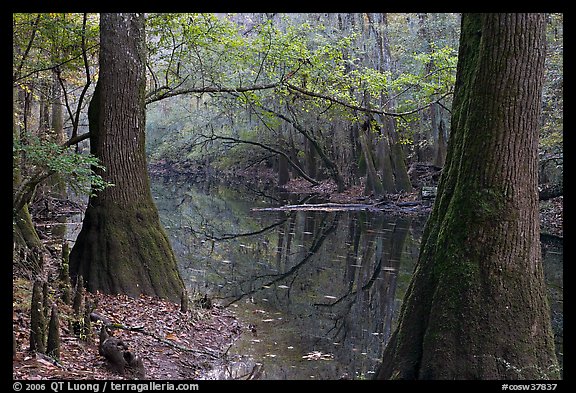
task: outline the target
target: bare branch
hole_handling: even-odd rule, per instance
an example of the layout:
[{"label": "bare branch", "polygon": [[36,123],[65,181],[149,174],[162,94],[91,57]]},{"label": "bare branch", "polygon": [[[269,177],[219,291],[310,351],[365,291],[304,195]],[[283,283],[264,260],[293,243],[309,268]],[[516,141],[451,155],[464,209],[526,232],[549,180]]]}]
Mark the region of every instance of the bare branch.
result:
[{"label": "bare branch", "polygon": [[16,71],[13,76],[13,81],[15,82],[23,78],[19,75],[25,62],[29,52],[32,46],[33,41],[34,41],[41,15],[39,12],[33,24],[33,28],[30,39],[28,43],[27,47],[21,59],[21,61],[16,70]]},{"label": "bare branch", "polygon": [[251,141],[238,139],[238,138],[219,136],[213,134],[212,136],[201,135],[205,138],[211,140],[219,140],[230,141],[236,143],[248,144],[252,145],[257,146],[271,152],[284,157],[287,161],[303,178],[309,182],[314,185],[318,185],[320,183],[310,177],[295,163],[291,159],[287,154],[279,150],[275,149],[271,147],[258,142]]}]

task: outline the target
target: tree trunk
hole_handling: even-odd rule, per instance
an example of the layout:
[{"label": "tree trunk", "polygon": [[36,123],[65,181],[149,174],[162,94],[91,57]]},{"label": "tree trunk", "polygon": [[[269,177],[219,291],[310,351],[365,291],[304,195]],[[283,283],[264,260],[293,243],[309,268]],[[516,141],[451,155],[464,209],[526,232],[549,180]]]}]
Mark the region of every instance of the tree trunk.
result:
[{"label": "tree trunk", "polygon": [[402,191],[407,192],[412,192],[412,187],[408,173],[405,157],[402,144],[399,142],[393,119],[387,119],[390,125],[388,131],[390,147],[390,160],[392,164],[395,184],[395,191],[400,192]]},{"label": "tree trunk", "polygon": [[114,294],[122,293],[134,296],[145,294],[166,298],[179,303],[184,288],[175,257],[167,236],[160,223],[157,209],[151,196],[145,154],[145,38],[143,14],[101,14],[100,77],[89,107],[89,119],[91,151],[107,169],[98,173],[107,181],[115,185],[100,192],[90,199],[83,223],[82,229],[70,254],[70,272],[72,277],[83,276],[88,290]]},{"label": "tree trunk", "polygon": [[[15,258],[23,268],[29,269],[35,274],[40,273],[43,263],[42,254],[44,246],[40,240],[31,218],[28,207],[34,193],[35,186],[23,191],[19,190],[22,183],[22,167],[20,157],[16,156],[13,161],[13,237],[15,252],[20,253],[19,258]],[[21,138],[22,133],[18,125],[16,102],[17,93],[15,89],[13,91],[13,139],[17,140]]]},{"label": "tree trunk", "polygon": [[289,182],[290,178],[288,169],[288,165],[286,157],[282,156],[278,156],[278,186],[283,186],[285,185]]},{"label": "tree trunk", "polygon": [[309,139],[305,138],[304,141],[305,160],[306,166],[306,171],[310,177],[315,179],[318,175],[317,171],[316,152],[312,144]]},{"label": "tree trunk", "polygon": [[447,146],[447,131],[445,128],[445,123],[442,118],[439,123],[438,132],[438,138],[436,152],[436,157],[434,163],[435,166],[439,167],[443,167],[445,163],[446,158]]},{"label": "tree trunk", "polygon": [[559,377],[540,253],[537,178],[537,154],[545,46],[545,14],[463,14],[452,120],[452,129],[444,171],[439,186],[439,193],[424,233],[418,263],[404,300],[398,326],[387,345],[377,379],[551,379]]},{"label": "tree trunk", "polygon": [[366,166],[366,181],[364,195],[373,195],[374,197],[378,197],[382,196],[384,190],[382,181],[381,181],[376,169],[372,152],[373,150],[371,146],[368,142],[368,133],[372,132],[367,122],[359,131],[359,140],[364,157],[364,161]]},{"label": "tree trunk", "polygon": [[[50,119],[51,123],[50,136],[55,143],[60,144],[65,143],[67,138],[64,129],[62,106],[62,93],[60,84],[56,72],[52,72],[52,89],[51,94],[52,98],[51,105],[51,114]],[[55,174],[47,179],[48,188],[51,194],[57,198],[66,198],[66,185],[63,178],[59,174]]]},{"label": "tree trunk", "polygon": [[[391,193],[402,191],[410,192],[412,188],[407,171],[402,145],[398,141],[398,137],[394,119],[390,117],[384,117],[380,119],[383,134],[382,145],[378,150],[380,154],[380,165],[382,182],[384,187],[384,192]],[[378,70],[382,72],[392,72],[393,70],[389,40],[386,33],[387,23],[387,14],[383,13],[375,13],[377,14],[366,13],[366,18],[363,23],[369,22],[366,31],[374,35],[377,43],[375,50],[376,64]],[[393,108],[395,101],[388,96],[388,94],[382,93],[379,98],[380,102],[380,106],[389,109]],[[371,55],[365,60],[370,61]]]}]

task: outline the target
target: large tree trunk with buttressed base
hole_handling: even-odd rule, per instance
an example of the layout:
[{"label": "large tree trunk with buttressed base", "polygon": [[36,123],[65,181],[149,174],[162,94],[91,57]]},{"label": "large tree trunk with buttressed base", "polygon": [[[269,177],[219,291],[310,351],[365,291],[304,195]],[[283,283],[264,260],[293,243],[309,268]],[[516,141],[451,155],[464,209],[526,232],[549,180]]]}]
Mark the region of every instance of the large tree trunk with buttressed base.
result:
[{"label": "large tree trunk with buttressed base", "polygon": [[145,294],[165,298],[179,303],[184,287],[178,268],[176,259],[166,234],[160,223],[157,210],[151,195],[145,155],[145,39],[143,14],[101,14],[100,76],[89,109],[89,117],[91,152],[100,159],[107,171],[98,171],[105,180],[114,184],[90,198],[80,234],[70,254],[70,272],[72,277],[82,276],[88,290],[114,294],[121,293],[134,296]]},{"label": "large tree trunk with buttressed base", "polygon": [[397,329],[387,344],[377,378],[384,379],[553,379],[559,376],[540,252],[537,176],[538,172],[538,142],[545,47],[545,14],[463,14],[452,120],[452,129],[445,166],[438,189],[438,195],[424,233],[418,262],[404,300]]}]

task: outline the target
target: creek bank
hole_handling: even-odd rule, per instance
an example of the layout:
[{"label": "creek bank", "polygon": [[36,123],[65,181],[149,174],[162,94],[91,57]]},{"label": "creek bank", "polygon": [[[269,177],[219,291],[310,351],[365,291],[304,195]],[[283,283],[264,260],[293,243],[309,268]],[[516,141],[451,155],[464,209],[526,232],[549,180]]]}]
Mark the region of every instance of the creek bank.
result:
[{"label": "creek bank", "polygon": [[[143,360],[146,380],[201,379],[226,359],[228,349],[242,333],[244,328],[232,313],[224,308],[205,304],[200,294],[191,294],[189,309],[182,312],[181,305],[158,298],[142,295],[136,298],[123,295],[108,295],[100,293],[86,293],[83,302],[93,304],[93,310],[116,324],[140,329],[113,329],[112,334],[121,340]],[[89,330],[84,336],[73,330],[80,317],[73,310],[72,305],[62,301],[63,294],[57,280],[62,258],[63,235],[66,231],[67,217],[82,214],[84,207],[81,203],[51,198],[45,198],[34,205],[31,209],[36,228],[44,247],[41,279],[48,283],[48,304],[54,303],[58,306],[60,335],[60,358],[56,360],[43,354],[29,350],[30,336],[30,308],[34,276],[15,259],[13,267],[13,329],[15,342],[13,360],[13,380],[42,380],[46,379],[77,380],[119,380],[136,378],[130,372],[120,375],[111,370],[107,360],[98,352],[100,326],[102,322],[92,322]]]},{"label": "creek bank", "polygon": [[433,203],[433,199],[422,198],[422,188],[436,188],[441,168],[423,163],[413,164],[409,172],[413,189],[409,192],[390,193],[381,196],[365,195],[364,190],[365,177],[358,179],[358,184],[350,186],[342,192],[338,192],[336,183],[331,179],[319,180],[317,186],[301,178],[292,178],[283,186],[277,186],[278,175],[273,169],[263,165],[247,169],[243,168],[238,168],[222,171],[218,171],[201,164],[170,162],[162,160],[150,164],[149,168],[151,176],[166,177],[180,177],[184,176],[191,181],[199,182],[208,181],[220,181],[231,187],[246,187],[255,190],[262,194],[272,194],[284,196],[286,200],[291,199],[289,195],[297,195],[303,197],[304,203],[325,203],[357,205],[365,205],[367,209],[376,209],[392,215],[429,215]]}]

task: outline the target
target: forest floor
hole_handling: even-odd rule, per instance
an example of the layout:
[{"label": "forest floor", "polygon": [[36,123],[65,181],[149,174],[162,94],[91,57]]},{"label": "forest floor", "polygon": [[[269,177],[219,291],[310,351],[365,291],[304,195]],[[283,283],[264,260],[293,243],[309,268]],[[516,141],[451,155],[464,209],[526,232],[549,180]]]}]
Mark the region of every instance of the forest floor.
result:
[{"label": "forest floor", "polygon": [[[225,363],[227,351],[245,329],[230,311],[205,301],[200,295],[191,295],[188,310],[182,312],[180,304],[149,296],[134,298],[124,295],[112,295],[84,293],[83,304],[90,303],[94,314],[106,318],[112,323],[122,325],[123,329],[114,329],[112,334],[123,341],[130,351],[142,359],[145,370],[144,379],[157,380],[193,380],[204,379],[209,372]],[[133,370],[127,369],[123,375],[117,374],[99,352],[99,334],[102,321],[91,321],[86,334],[78,332],[78,322],[82,326],[83,318],[75,314],[71,305],[63,302],[62,293],[56,280],[61,263],[62,243],[48,228],[61,224],[63,217],[82,207],[64,201],[52,200],[41,208],[37,206],[31,209],[39,235],[45,247],[43,273],[41,277],[49,283],[49,304],[55,302],[58,307],[60,332],[60,356],[58,362],[47,356],[30,350],[30,309],[33,283],[30,271],[13,267],[13,326],[16,353],[13,357],[13,380],[42,380],[49,379],[72,380],[104,380],[143,379]]]},{"label": "forest floor", "polygon": [[[208,307],[197,298],[191,300],[190,307],[186,312],[182,312],[179,304],[147,296],[133,298],[123,295],[111,295],[97,294],[86,294],[86,300],[95,305],[94,311],[114,322],[135,330],[115,329],[114,336],[121,338],[144,362],[146,379],[160,380],[204,379],[212,369],[224,365],[228,350],[244,331],[248,330],[231,312],[215,305]],[[93,322],[88,334],[81,338],[74,330],[73,325],[80,317],[75,316],[71,306],[63,303],[58,288],[50,288],[50,300],[57,303],[60,316],[61,349],[59,361],[29,350],[31,289],[32,283],[28,272],[14,268],[13,281],[13,326],[17,352],[13,358],[13,379],[18,380],[40,379],[89,380],[133,379],[137,376],[129,371],[122,376],[110,369],[105,358],[98,353],[100,322]],[[54,287],[61,260],[61,243],[45,228],[59,222],[59,218],[81,207],[53,200],[48,209],[32,209],[34,220],[47,251],[44,258],[44,275]],[[314,194],[331,203],[362,204],[371,205],[381,203],[382,199],[365,196],[361,185],[350,188],[343,193],[337,193],[334,183],[326,180],[313,187],[303,180],[291,180],[283,189],[288,192]],[[397,214],[425,214],[430,211],[433,201],[421,203],[420,189],[423,184],[429,185],[434,171],[424,169],[418,173],[413,171],[410,178],[415,186],[413,192],[388,195],[384,198],[396,205],[409,207],[393,210]],[[563,236],[563,197],[540,202],[541,232],[559,236]],[[272,185],[275,179],[269,174],[260,173],[257,182]]]}]

